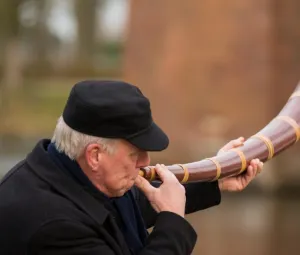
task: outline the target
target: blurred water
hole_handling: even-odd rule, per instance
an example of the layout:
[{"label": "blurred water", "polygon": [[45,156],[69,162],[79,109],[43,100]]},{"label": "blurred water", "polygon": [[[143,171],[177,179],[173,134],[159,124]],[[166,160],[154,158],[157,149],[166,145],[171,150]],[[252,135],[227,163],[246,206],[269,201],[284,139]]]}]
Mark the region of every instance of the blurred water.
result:
[{"label": "blurred water", "polygon": [[1,137],[0,135],[0,178],[11,168],[18,162],[26,157],[26,156],[32,149],[36,143],[39,139],[39,138],[26,138],[16,137]]},{"label": "blurred water", "polygon": [[218,255],[254,255],[273,255],[300,254],[300,206],[299,199],[292,199],[287,197],[275,198],[276,197],[244,195],[243,193],[236,193],[229,196],[225,196],[220,206],[190,215],[188,218],[192,225],[195,226],[198,234],[198,240],[196,248],[193,254]]},{"label": "blurred water", "polygon": [[19,161],[20,161],[21,157],[22,156],[16,155],[14,156],[12,155],[8,156],[0,156],[0,180],[2,176]]},{"label": "blurred water", "polygon": [[[257,193],[253,194],[245,191],[241,193],[226,194],[222,196],[222,201],[221,205],[199,212],[187,216],[187,218],[195,228],[198,234],[198,241],[193,254],[218,255],[271,255],[300,254],[300,199],[288,197],[288,196],[278,198]],[[0,177],[27,154],[32,148],[38,139],[23,140],[18,142],[12,139],[9,143],[3,143],[0,152]]]}]

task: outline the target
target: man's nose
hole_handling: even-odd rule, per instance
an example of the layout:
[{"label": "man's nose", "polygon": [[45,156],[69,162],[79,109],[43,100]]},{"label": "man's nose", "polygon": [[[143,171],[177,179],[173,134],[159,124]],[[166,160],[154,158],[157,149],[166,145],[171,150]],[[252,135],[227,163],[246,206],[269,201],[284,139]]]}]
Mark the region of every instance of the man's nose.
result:
[{"label": "man's nose", "polygon": [[138,161],[138,167],[144,167],[149,165],[150,163],[150,157],[148,152],[146,151],[144,151],[140,153]]}]

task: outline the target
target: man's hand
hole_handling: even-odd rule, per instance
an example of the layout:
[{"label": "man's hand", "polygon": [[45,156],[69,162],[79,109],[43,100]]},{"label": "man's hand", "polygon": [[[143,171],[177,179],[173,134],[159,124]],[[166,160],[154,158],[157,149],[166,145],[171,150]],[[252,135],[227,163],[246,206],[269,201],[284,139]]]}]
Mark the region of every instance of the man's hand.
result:
[{"label": "man's hand", "polygon": [[[241,174],[237,176],[229,177],[219,180],[219,187],[221,191],[240,191],[244,189],[255,177],[258,173],[260,173],[263,167],[263,162],[262,162],[258,159],[252,159],[246,171]],[[244,138],[240,137],[239,139],[233,140],[228,143],[222,148],[219,151],[217,155],[220,155],[225,152],[233,148],[236,148],[242,146],[244,142]]]},{"label": "man's hand", "polygon": [[185,193],[185,189],[183,185],[182,186],[173,173],[169,171],[165,165],[161,165],[157,164],[155,168],[156,172],[159,176],[163,183],[157,188],[153,187],[146,179],[138,175],[135,181],[135,185],[145,194],[155,211],[159,213],[159,212],[166,211],[172,212],[184,217],[185,211],[186,198]]}]

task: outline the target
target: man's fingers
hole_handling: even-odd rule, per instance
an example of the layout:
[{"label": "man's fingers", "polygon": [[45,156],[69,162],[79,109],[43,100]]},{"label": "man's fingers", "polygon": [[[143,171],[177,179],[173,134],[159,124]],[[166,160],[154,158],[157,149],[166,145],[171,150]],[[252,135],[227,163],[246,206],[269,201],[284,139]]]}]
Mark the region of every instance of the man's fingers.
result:
[{"label": "man's fingers", "polygon": [[163,183],[164,182],[167,181],[165,180],[176,178],[174,174],[167,169],[166,169],[165,165],[163,165],[157,164],[155,168],[156,170],[156,172],[159,176]]},{"label": "man's fingers", "polygon": [[232,148],[233,146],[233,148],[238,147],[242,145],[243,145],[245,139],[242,137],[239,138],[235,140],[233,140]]},{"label": "man's fingers", "polygon": [[251,160],[250,164],[253,166],[255,174],[256,175],[260,173],[263,167],[263,162],[262,162],[258,159],[254,159],[252,160]]},{"label": "man's fingers", "polygon": [[252,165],[249,165],[246,172],[245,178],[247,182],[248,183],[255,175],[254,169]]},{"label": "man's fingers", "polygon": [[155,188],[144,178],[139,175],[138,175],[136,179],[135,180],[135,184],[142,192],[146,194],[151,192],[156,189],[157,188]]},{"label": "man's fingers", "polygon": [[263,167],[263,162],[261,162],[259,161],[257,165],[257,172],[258,174],[262,171]]},{"label": "man's fingers", "polygon": [[223,147],[222,147],[221,151],[227,151],[233,148],[239,147],[239,146],[243,145],[244,141],[245,141],[244,137],[240,137],[240,138],[233,140],[228,143]]}]

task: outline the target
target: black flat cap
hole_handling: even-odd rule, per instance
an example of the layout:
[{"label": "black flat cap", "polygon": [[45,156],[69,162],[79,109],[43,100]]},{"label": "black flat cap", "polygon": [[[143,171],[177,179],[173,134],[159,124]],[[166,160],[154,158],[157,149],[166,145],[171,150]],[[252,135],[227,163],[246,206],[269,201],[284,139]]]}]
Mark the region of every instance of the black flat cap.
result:
[{"label": "black flat cap", "polygon": [[136,86],[120,81],[109,81],[87,80],[75,84],[71,91],[63,113],[63,119],[68,126],[77,131],[89,135],[107,138],[118,138],[126,140],[140,149],[148,151],[160,151],[168,147],[169,140],[166,134],[153,122],[150,105],[149,101]]}]

